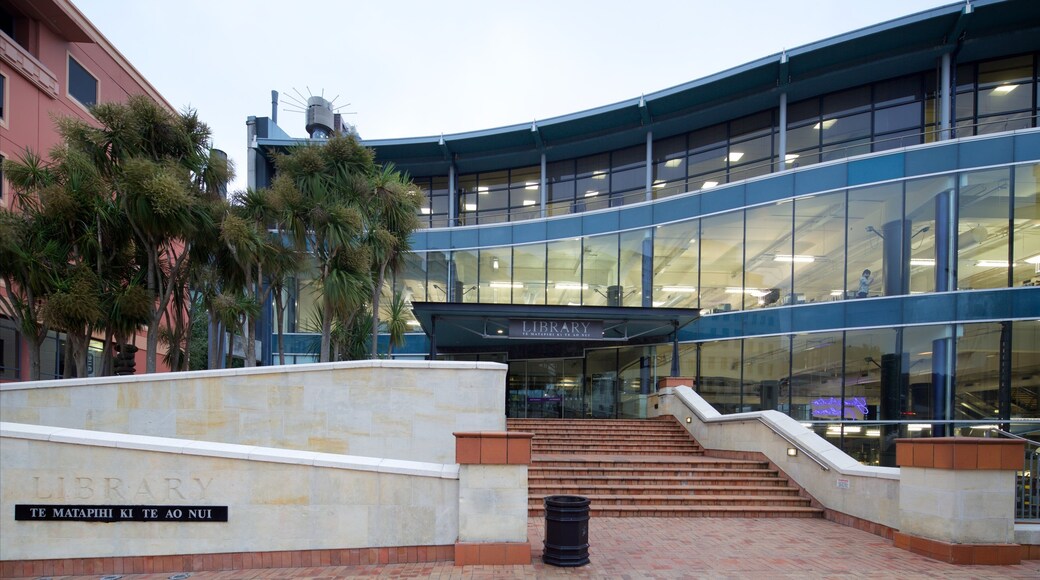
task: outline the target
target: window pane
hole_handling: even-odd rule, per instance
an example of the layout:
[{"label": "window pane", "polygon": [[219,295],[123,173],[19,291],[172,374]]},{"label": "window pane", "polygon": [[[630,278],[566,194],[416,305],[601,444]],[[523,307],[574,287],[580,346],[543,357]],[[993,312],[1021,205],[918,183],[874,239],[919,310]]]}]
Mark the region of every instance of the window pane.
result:
[{"label": "window pane", "polygon": [[874,126],[875,135],[914,127],[920,127],[922,106],[920,102],[916,102],[875,111]]},{"label": "window pane", "polygon": [[620,306],[623,293],[618,282],[618,234],[592,237],[585,240],[584,248],[583,271],[583,283],[582,292],[584,305],[595,305]]},{"label": "window pane", "polygon": [[638,166],[645,167],[646,159],[646,147],[641,145],[611,152],[611,170],[627,169]]},{"label": "window pane", "polygon": [[578,177],[593,176],[605,176],[609,169],[609,153],[602,154],[576,159],[576,169]]},{"label": "window pane", "polygon": [[644,190],[646,185],[646,171],[645,167],[636,167],[638,168],[615,172],[611,175],[610,192],[623,192],[633,190]]},{"label": "window pane", "polygon": [[1033,58],[1031,54],[1017,57],[980,63],[978,67],[978,82],[980,90],[984,87],[1012,83],[1030,82],[1033,77]]},{"label": "window pane", "polygon": [[771,157],[772,151],[772,140],[771,136],[764,136],[759,138],[739,143],[735,143],[730,146],[728,156],[731,166],[767,160]]},{"label": "window pane", "polygon": [[727,153],[725,149],[720,148],[691,155],[688,159],[687,165],[689,177],[717,171],[725,170]]},{"label": "window pane", "polygon": [[654,258],[653,307],[678,307],[693,308],[697,307],[698,265],[698,220],[684,222],[657,227],[654,231]]},{"label": "window pane", "polygon": [[523,285],[521,292],[517,296],[516,303],[531,304],[545,304],[545,268],[546,244],[535,244],[514,247],[514,268],[513,281]]},{"label": "window pane", "polygon": [[820,132],[819,128],[813,125],[804,125],[806,126],[788,130],[787,135],[787,148],[788,152],[795,152],[802,151],[806,149],[819,147],[820,143]]},{"label": "window pane", "polygon": [[792,224],[793,203],[780,203],[748,209],[746,213],[747,227],[745,234],[745,282],[743,307],[747,309],[774,306],[795,302],[791,292],[791,276],[793,263]]},{"label": "window pane", "polygon": [[510,170],[510,185],[514,187],[527,186],[533,185],[536,186],[540,183],[540,167],[536,166],[520,168]]},{"label": "window pane", "polygon": [[766,134],[771,133],[773,129],[773,114],[771,110],[762,112],[735,120],[730,123],[730,140],[739,140]]},{"label": "window pane", "polygon": [[1012,323],[1011,388],[1012,418],[1035,418],[1040,416],[1040,397],[1037,397],[1036,377],[1040,374],[1040,323],[1033,321],[1017,321]]},{"label": "window pane", "polygon": [[655,163],[663,162],[668,160],[685,157],[686,151],[686,135],[680,135],[673,137],[654,141],[652,152]]},{"label": "window pane", "polygon": [[1009,173],[1007,169],[993,170],[965,173],[960,176],[958,242],[958,289],[1002,288],[1008,286],[1008,240],[1006,233],[1009,221],[1010,205],[1010,192]]},{"label": "window pane", "polygon": [[870,106],[870,86],[863,86],[857,88],[824,96],[822,106],[822,116],[825,118],[833,116],[841,115],[865,109]]},{"label": "window pane", "polygon": [[573,201],[575,194],[575,181],[567,181],[563,182],[551,183],[549,189],[549,200],[555,202],[569,202]]},{"label": "window pane", "polygon": [[94,106],[97,102],[97,80],[73,58],[69,57],[68,61],[69,73],[69,84],[68,91],[70,95],[82,104],[88,106]]},{"label": "window pane", "polygon": [[843,299],[844,266],[845,191],[825,195],[794,200],[795,216],[793,254],[810,257],[812,262],[806,258],[793,262],[794,272],[794,302],[818,302]]},{"label": "window pane", "polygon": [[689,134],[689,138],[688,145],[691,152],[719,146],[725,144],[727,139],[727,132],[726,125],[720,124],[693,132]]},{"label": "window pane", "polygon": [[921,99],[921,78],[917,76],[908,76],[874,84],[874,103],[875,107],[905,103]]},{"label": "window pane", "polygon": [[957,383],[955,408],[958,419],[979,420],[999,417],[999,399],[998,395],[1000,350],[1001,325],[996,323],[962,325],[960,334],[956,342],[957,357],[955,370]]},{"label": "window pane", "polygon": [[820,123],[820,127],[822,131],[824,144],[840,142],[870,136],[870,113],[863,113],[856,115],[835,119],[826,119]]},{"label": "window pane", "polygon": [[779,400],[781,410],[790,403],[788,414],[797,420],[824,420],[834,418],[861,419],[865,418],[863,410],[866,401],[848,400],[844,406],[845,412],[841,412],[841,382],[843,339],[841,332],[828,333],[801,334],[792,336],[792,359],[791,378],[788,384],[781,381],[779,387]]},{"label": "window pane", "polygon": [[727,414],[740,412],[741,392],[740,386],[741,374],[741,340],[729,340],[702,344],[700,374],[697,381],[698,393],[716,408],[720,413]]},{"label": "window pane", "polygon": [[480,302],[487,303],[510,304],[514,293],[519,297],[523,292],[523,288],[517,286],[523,283],[514,284],[512,277],[512,252],[510,247],[481,250],[479,258],[480,278]]},{"label": "window pane", "polygon": [[577,239],[564,240],[547,243],[547,304],[558,305],[580,305],[582,297],[581,262],[583,254],[581,240]]},{"label": "window pane", "polygon": [[650,232],[646,230],[636,230],[619,234],[619,280],[623,291],[621,295],[622,305],[630,307],[649,306],[649,294],[645,305],[643,302],[643,294],[640,290],[643,286],[643,269],[645,264],[652,259],[653,246]]},{"label": "window pane", "polygon": [[454,281],[451,289],[452,295],[452,302],[461,302],[472,303],[477,302],[479,297],[478,283],[477,250],[452,252],[451,266],[454,270],[449,273]]},{"label": "window pane", "polygon": [[575,175],[575,160],[565,160],[563,161],[552,162],[547,164],[547,179],[551,182],[563,180],[573,179]]},{"label": "window pane", "polygon": [[936,264],[937,206],[936,198],[954,189],[954,180],[951,176],[908,181],[906,185],[906,215],[910,224],[908,268],[910,278],[909,283],[909,292],[914,293],[935,292],[937,283],[936,275],[946,271],[945,264]]},{"label": "window pane", "polygon": [[1021,84],[1004,84],[991,88],[980,88],[978,94],[978,112],[979,116],[1005,112],[1017,111],[1032,108],[1031,82]]},{"label": "window pane", "polygon": [[[773,337],[751,338],[744,340],[742,411],[748,411],[787,409],[790,380],[790,336],[775,336]],[[784,400],[779,399],[781,389],[785,395]]]},{"label": "window pane", "polygon": [[738,211],[702,219],[701,252],[701,307],[721,311],[739,310],[743,303],[743,285],[739,275],[732,275],[743,271],[743,245],[744,225],[743,212]]},{"label": "window pane", "polygon": [[867,297],[902,294],[902,240],[903,236],[902,201],[902,184],[889,184],[850,191],[848,204],[847,297]]},{"label": "window pane", "polygon": [[813,120],[818,120],[820,115],[819,103],[819,99],[815,98],[793,103],[788,105],[788,109],[787,120],[789,124],[797,124],[804,121]]},{"label": "window pane", "polygon": [[1015,188],[1013,229],[1014,249],[1014,258],[1013,285],[1017,286],[1030,284],[1040,287],[1040,184],[1040,164],[1018,166],[1015,170]]}]

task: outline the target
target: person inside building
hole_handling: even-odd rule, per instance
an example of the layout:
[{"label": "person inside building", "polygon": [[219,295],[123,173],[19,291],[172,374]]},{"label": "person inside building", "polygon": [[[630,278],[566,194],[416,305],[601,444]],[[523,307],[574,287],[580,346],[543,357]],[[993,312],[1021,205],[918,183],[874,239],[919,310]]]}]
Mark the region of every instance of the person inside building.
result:
[{"label": "person inside building", "polygon": [[865,269],[862,274],[859,283],[859,289],[857,295],[858,298],[864,298],[868,296],[870,286],[873,282],[872,272],[868,269]]}]

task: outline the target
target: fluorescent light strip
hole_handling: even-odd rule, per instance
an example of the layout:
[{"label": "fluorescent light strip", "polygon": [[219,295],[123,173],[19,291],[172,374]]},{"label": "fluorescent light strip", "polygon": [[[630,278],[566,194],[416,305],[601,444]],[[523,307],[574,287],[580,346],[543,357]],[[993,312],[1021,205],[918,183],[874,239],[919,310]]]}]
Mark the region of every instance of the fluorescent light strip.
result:
[{"label": "fluorescent light strip", "polygon": [[720,183],[716,181],[705,181],[702,186],[701,189],[707,189],[715,187]]},{"label": "fluorescent light strip", "polygon": [[774,261],[781,262],[811,263],[815,261],[815,256],[807,255],[793,255],[779,254],[774,257]]},{"label": "fluorescent light strip", "polygon": [[[1007,268],[1009,265],[1007,261],[995,260],[979,260],[974,264],[979,267],[994,268]],[[1012,266],[1016,266],[1018,264],[1011,264]]]},{"label": "fluorescent light strip", "polygon": [[490,288],[497,288],[501,289],[506,288],[523,288],[525,284],[521,283],[497,282],[490,282],[489,285]]},{"label": "fluorescent light strip", "polygon": [[812,128],[818,130],[822,129],[825,130],[831,128],[837,121],[837,119],[827,119],[817,123]]},{"label": "fluorescent light strip", "polygon": [[660,289],[664,292],[687,293],[695,293],[697,288],[689,286],[664,286]]},{"label": "fluorescent light strip", "polygon": [[582,284],[570,282],[565,282],[561,283],[556,283],[554,286],[555,289],[562,290],[584,290],[588,289],[588,284]]},{"label": "fluorescent light strip", "polygon": [[935,259],[919,258],[912,258],[909,263],[914,266],[935,266]]}]

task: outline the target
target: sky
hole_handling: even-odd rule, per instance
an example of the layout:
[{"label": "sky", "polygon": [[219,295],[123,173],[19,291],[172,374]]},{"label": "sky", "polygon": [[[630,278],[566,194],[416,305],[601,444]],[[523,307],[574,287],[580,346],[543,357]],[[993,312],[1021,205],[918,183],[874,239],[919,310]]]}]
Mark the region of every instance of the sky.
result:
[{"label": "sky", "polygon": [[277,124],[292,137],[306,137],[303,114],[291,111],[290,96],[325,95],[366,140],[451,134],[517,124],[579,112],[662,90],[795,47],[956,1],[952,0],[510,0],[102,0],[71,0],[174,108],[193,108],[212,129],[214,146],[227,152],[238,172],[229,191],[245,189],[246,117],[271,115],[271,89],[282,95]]}]

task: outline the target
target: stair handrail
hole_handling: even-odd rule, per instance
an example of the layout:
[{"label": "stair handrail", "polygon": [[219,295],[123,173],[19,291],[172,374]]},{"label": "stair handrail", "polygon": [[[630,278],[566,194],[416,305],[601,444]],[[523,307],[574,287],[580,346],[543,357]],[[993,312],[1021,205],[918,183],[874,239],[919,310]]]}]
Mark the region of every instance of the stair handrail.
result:
[{"label": "stair handrail", "polygon": [[1040,442],[1038,442],[1004,430],[999,428],[996,428],[991,430],[1005,437],[1011,438],[1025,442],[1028,445],[1036,447],[1040,447]]},{"label": "stair handrail", "polygon": [[[768,428],[775,434],[819,466],[824,471],[830,471],[830,466],[817,457],[815,453],[791,438],[766,420],[762,414],[769,411],[760,411],[756,412],[734,414],[711,418],[711,422],[740,422],[752,420],[756,420],[760,423]],[[758,414],[754,417],[742,416],[741,415]],[[702,417],[702,422],[706,419]]]}]

